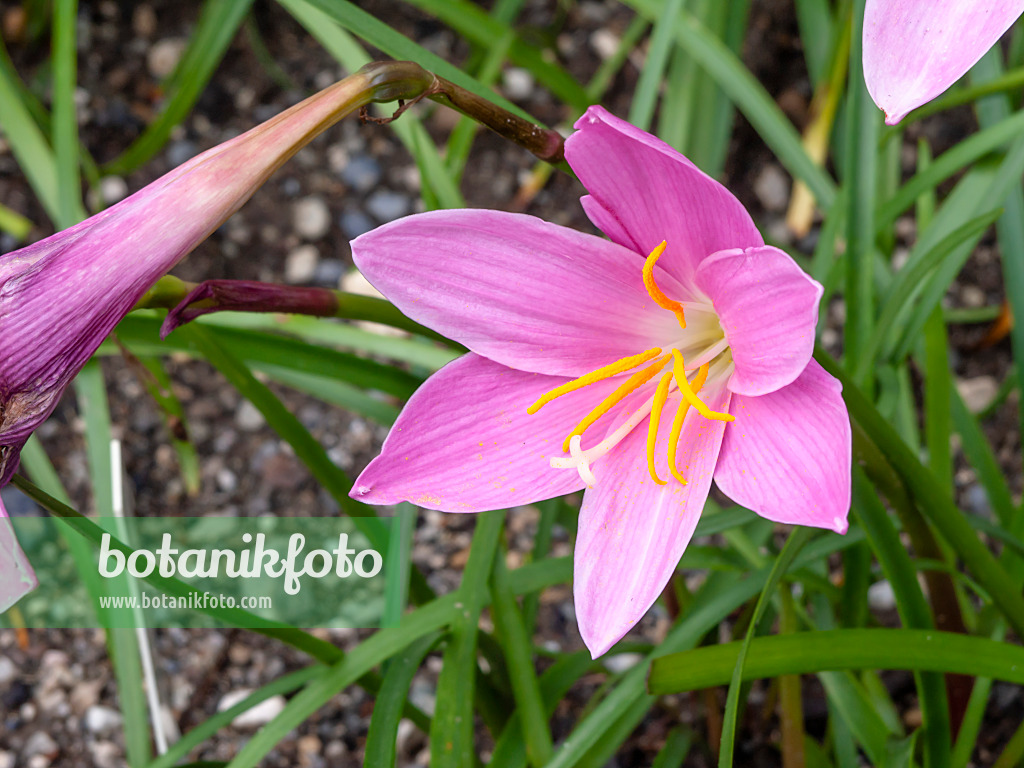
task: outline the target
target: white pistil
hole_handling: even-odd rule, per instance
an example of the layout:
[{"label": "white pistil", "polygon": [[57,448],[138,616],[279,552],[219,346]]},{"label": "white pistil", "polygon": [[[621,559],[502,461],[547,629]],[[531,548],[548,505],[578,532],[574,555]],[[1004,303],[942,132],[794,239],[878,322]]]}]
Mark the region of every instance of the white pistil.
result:
[{"label": "white pistil", "polygon": [[584,451],[581,446],[581,436],[575,435],[570,439],[569,456],[552,457],[549,461],[551,467],[559,469],[576,468],[581,478],[590,488],[596,484],[596,479],[590,468],[591,463],[601,458],[605,455],[635,429],[651,411],[653,406],[653,395],[621,425],[596,445]]}]

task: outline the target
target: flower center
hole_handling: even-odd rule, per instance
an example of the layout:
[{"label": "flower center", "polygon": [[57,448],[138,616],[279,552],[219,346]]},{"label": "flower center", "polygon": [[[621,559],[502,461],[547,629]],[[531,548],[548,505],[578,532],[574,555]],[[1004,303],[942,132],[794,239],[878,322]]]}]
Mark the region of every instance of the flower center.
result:
[{"label": "flower center", "polygon": [[[654,279],[654,267],[667,246],[664,241],[647,256],[642,273],[644,286],[652,300],[660,307],[674,313],[681,330],[687,330],[675,345],[654,348],[623,358],[570,381],[546,393],[527,408],[527,414],[534,414],[551,401],[595,383],[633,371],[621,384],[582,419],[563,440],[562,451],[570,456],[551,458],[551,467],[575,468],[587,485],[593,487],[597,482],[589,465],[613,448],[649,415],[646,451],[649,473],[654,482],[663,485],[668,482],[658,476],[655,466],[657,439],[664,407],[673,394],[678,394],[679,402],[671,427],[667,449],[668,468],[672,476],[682,484],[688,483],[677,467],[678,445],[685,417],[691,406],[704,418],[729,422],[736,417],[713,411],[697,396],[708,379],[710,365],[727,353],[728,345],[711,307],[692,303],[689,308],[710,313],[712,317],[696,324],[699,328],[687,329],[684,304],[666,297]],[[619,426],[596,445],[585,450],[581,446],[583,433],[629,395],[646,386],[658,373],[662,374],[651,396]],[[679,347],[695,353],[688,366]],[[687,369],[696,372],[692,379],[687,378]]]}]

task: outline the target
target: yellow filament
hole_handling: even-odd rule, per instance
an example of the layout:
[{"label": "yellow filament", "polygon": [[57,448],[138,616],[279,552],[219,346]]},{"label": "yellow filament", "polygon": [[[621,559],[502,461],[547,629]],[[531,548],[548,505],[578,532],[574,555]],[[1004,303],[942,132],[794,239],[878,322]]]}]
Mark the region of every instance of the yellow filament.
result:
[{"label": "yellow filament", "polygon": [[[672,475],[683,484],[688,484],[678,470],[676,459],[678,444],[685,416],[690,406],[689,402],[684,399],[680,403],[674,418],[669,440],[668,462]],[[690,384],[694,393],[699,393],[706,381],[710,365],[706,364],[699,368],[697,375]]]},{"label": "yellow filament", "polygon": [[[690,405],[697,409],[700,414],[708,419],[730,422],[735,420],[735,417],[729,414],[712,411],[697,396],[686,379],[684,365],[684,359],[678,350],[672,349],[673,367],[676,382],[681,394]],[[708,367],[706,363],[701,369],[704,373],[704,380],[706,380],[707,373],[703,370]]]},{"label": "yellow filament", "polygon": [[664,367],[670,358],[667,355],[657,360],[653,364],[632,375],[621,385],[609,395],[581,421],[565,439],[563,443],[563,452],[568,452],[571,438],[576,435],[581,435],[594,423],[625,397],[648,381]]},{"label": "yellow filament", "polygon": [[642,273],[644,285],[648,293],[658,306],[673,312],[676,316],[681,328],[685,329],[686,325],[683,306],[679,302],[669,299],[656,284],[653,272],[656,263],[667,247],[667,241],[662,241],[649,255],[645,262]]},{"label": "yellow filament", "polygon": [[634,368],[647,362],[661,354],[661,348],[655,348],[634,356],[623,358],[617,361],[564,384],[544,394],[535,402],[527,408],[527,413],[533,415],[548,403],[561,396],[580,389],[589,385]]},{"label": "yellow filament", "polygon": [[659,383],[654,396],[650,418],[646,448],[647,452],[647,459],[650,475],[654,482],[664,486],[668,482],[660,479],[656,471],[654,458],[658,431],[662,411],[666,401],[673,376],[673,372],[669,371],[664,374]]}]

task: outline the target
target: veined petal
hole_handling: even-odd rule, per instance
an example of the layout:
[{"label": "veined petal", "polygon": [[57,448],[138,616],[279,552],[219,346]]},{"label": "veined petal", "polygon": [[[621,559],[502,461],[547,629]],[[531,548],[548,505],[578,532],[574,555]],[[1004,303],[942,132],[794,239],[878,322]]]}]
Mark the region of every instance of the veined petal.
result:
[{"label": "veined petal", "polygon": [[863,68],[868,91],[877,105],[886,113],[886,124],[895,125],[912,110],[943,92],[968,71],[999,39],[1024,11],[1024,0],[866,0],[863,35]]},{"label": "veined petal", "polygon": [[690,285],[693,272],[701,260],[713,253],[728,248],[744,248],[764,245],[761,236],[741,203],[720,184],[699,170],[692,162],[660,140],[615,117],[599,106],[593,106],[576,122],[577,131],[565,141],[565,156],[593,199],[583,205],[593,222],[614,240],[646,257],[662,240],[667,241],[667,249],[658,264],[686,285]]},{"label": "veined petal", "polygon": [[22,597],[39,584],[32,568],[15,538],[13,527],[8,517],[2,501],[0,499],[0,615],[12,606]]},{"label": "veined petal", "polygon": [[770,245],[745,250],[733,249],[716,253],[701,263],[696,274],[696,286],[710,297],[731,350],[736,369],[728,385],[733,393],[755,396],[775,391],[795,380],[811,358],[822,286],[807,275],[787,254]]},{"label": "veined petal", "polygon": [[727,428],[714,480],[723,492],[735,501],[773,521],[826,528],[845,534],[851,495],[851,426],[839,383],[812,359],[798,379],[781,390],[759,397],[734,395],[729,410],[736,418]]},{"label": "veined petal", "polygon": [[[586,491],[581,511],[574,560],[574,596],[577,618],[583,639],[595,658],[603,654],[640,620],[661,593],[690,540],[708,494],[726,422],[707,420],[691,409],[684,423],[676,459],[681,473],[689,483],[684,486],[671,478],[666,485],[657,485],[650,476],[646,459],[647,422],[642,423],[593,469],[598,485]],[[665,455],[675,407],[666,407],[659,428],[656,468],[661,478],[670,478]],[[723,388],[701,394],[710,408],[717,410],[727,410],[730,394]]]},{"label": "veined petal", "polygon": [[[526,504],[579,490],[584,486],[576,470],[550,468],[549,458],[562,455],[561,444],[577,422],[621,382],[614,379],[600,382],[552,401],[532,416],[526,408],[543,394],[567,381],[563,378],[522,372],[470,353],[439,370],[411,397],[385,441],[381,455],[374,459],[356,480],[351,497],[372,504],[394,504],[405,500],[422,507],[451,512],[475,512]],[[599,423],[584,438],[588,443],[600,441],[605,431]]]},{"label": "veined petal", "polygon": [[520,370],[574,377],[662,343],[678,330],[673,317],[655,305],[642,286],[642,257],[613,243],[526,215],[480,210],[434,211],[407,217],[360,236],[352,244],[353,260],[370,282],[409,317],[462,343],[482,356]]}]

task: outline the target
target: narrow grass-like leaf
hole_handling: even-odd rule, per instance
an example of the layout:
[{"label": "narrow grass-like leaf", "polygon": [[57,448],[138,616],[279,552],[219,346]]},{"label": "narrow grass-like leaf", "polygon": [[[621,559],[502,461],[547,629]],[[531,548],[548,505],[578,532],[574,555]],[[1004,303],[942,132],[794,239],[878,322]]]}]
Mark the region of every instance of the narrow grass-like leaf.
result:
[{"label": "narrow grass-like leaf", "polygon": [[[485,47],[492,46],[496,40],[502,37],[507,28],[498,21],[490,17],[483,9],[467,0],[405,0],[410,4],[440,19],[469,41]],[[527,69],[559,99],[581,111],[589,107],[590,101],[585,91],[574,77],[539,50],[518,39],[513,39],[509,47],[509,58],[516,65]]]},{"label": "narrow grass-like leaf", "polygon": [[68,228],[87,217],[81,199],[80,161],[78,154],[79,144],[75,92],[77,81],[77,53],[76,36],[78,0],[56,0],[54,4],[51,60],[53,69],[53,90],[52,139],[58,176],[58,193],[59,215],[57,224],[60,229]]},{"label": "narrow grass-like leaf", "polygon": [[[105,382],[99,360],[94,358],[83,367],[74,382],[80,408],[85,424],[86,452],[95,508],[101,516],[115,515],[114,504],[113,478],[116,471],[120,477],[120,467],[114,468],[111,461],[112,434]],[[142,765],[150,759],[149,710],[144,692],[143,677],[138,637],[134,627],[107,627],[106,640],[116,680],[120,709],[124,717],[123,728],[126,754],[130,765]]]},{"label": "narrow grass-like leaf", "polygon": [[[742,680],[752,680],[786,674],[812,674],[824,671],[871,669],[883,670],[896,669],[947,672],[994,678],[1024,685],[1024,648],[979,637],[933,630],[890,629],[840,629],[761,637],[752,640],[742,675]],[[732,642],[669,655],[654,660],[649,683],[651,692],[663,694],[694,690],[724,684],[732,677],[744,643]]]},{"label": "narrow grass-like leaf", "polygon": [[364,764],[370,766],[395,766],[397,732],[402,713],[403,705],[407,699],[410,685],[423,660],[440,639],[440,633],[434,632],[426,635],[412,643],[404,650],[388,661],[382,685],[375,702],[364,749]]},{"label": "narrow grass-like leaf", "polygon": [[[363,388],[374,389],[407,399],[419,384],[420,379],[402,371],[356,356],[278,336],[231,329],[198,322],[193,324],[243,360],[258,370],[262,364],[288,368],[298,371],[337,378]],[[120,339],[137,355],[167,354],[175,350],[198,355],[198,347],[194,337],[188,334],[188,325],[161,342],[158,335],[159,321],[135,315],[123,319],[116,331]],[[120,354],[116,347],[100,347],[112,353]]]},{"label": "narrow grass-like leaf", "polygon": [[56,160],[52,149],[21,98],[20,84],[14,71],[5,66],[0,68],[0,104],[4,105],[0,113],[0,126],[20,169],[48,215],[55,224],[62,219],[60,184]]},{"label": "narrow grass-like leaf", "polygon": [[165,105],[156,120],[117,158],[104,166],[103,173],[123,175],[137,168],[154,156],[167,142],[173,129],[188,115],[225,53],[252,4],[252,0],[206,0],[185,51],[163,87],[167,95]]},{"label": "narrow grass-like leaf", "polygon": [[[930,250],[906,265],[896,275],[895,279],[883,299],[877,323],[867,349],[868,358],[861,358],[863,368],[870,364],[863,360],[875,359],[887,348],[891,349],[901,346],[901,340],[909,337],[904,331],[906,324],[896,322],[907,313],[917,298],[923,294],[933,295],[934,291],[928,292],[925,286],[934,285],[943,290],[947,287],[936,280],[937,273],[943,275],[959,269],[970,250],[962,247],[966,243],[974,243],[998,217],[998,211],[990,211],[969,221],[951,232]],[[923,313],[926,320],[932,309],[929,305],[927,313]]]},{"label": "narrow grass-like leaf", "polygon": [[[856,467],[853,474],[854,502],[853,507],[861,524],[867,533],[873,550],[893,591],[902,622],[906,628],[927,630],[935,628],[928,604],[917,578],[917,573],[895,528],[860,468]],[[948,767],[951,744],[951,732],[945,685],[941,675],[921,672],[916,675],[920,703],[925,726],[925,748],[928,755],[928,765],[934,768]]]},{"label": "narrow grass-like leaf", "polygon": [[373,510],[350,498],[351,482],[344,472],[331,461],[324,449],[301,423],[268,388],[256,379],[246,367],[205,329],[193,324],[183,329],[206,359],[218,369],[238,391],[256,407],[279,436],[290,445],[299,459],[363,532],[377,551],[385,551],[387,542],[380,537],[379,528],[363,525],[364,518],[377,516]]},{"label": "narrow grass-like leaf", "polygon": [[163,754],[152,760],[144,768],[172,768],[187,756],[190,751],[217,734],[220,729],[228,727],[235,718],[259,704],[273,697],[290,693],[323,675],[327,668],[321,664],[313,664],[304,668],[283,676],[255,690],[233,706],[209,716],[194,728],[186,733]]},{"label": "narrow grass-like leaf", "polygon": [[[978,581],[989,593],[1015,631],[1024,634],[1024,601],[1015,582],[995,559],[954,504],[947,490],[943,488],[862,394],[846,373],[825,353],[817,350],[815,357],[828,372],[840,380],[844,388],[844,397],[852,419],[856,424],[854,440],[861,443],[861,449],[880,456],[899,474],[917,501],[922,512],[960,556]],[[865,436],[871,445],[862,442]]]},{"label": "narrow grass-like leaf", "polygon": [[717,625],[730,613],[759,592],[767,578],[767,571],[751,574],[746,580],[730,575],[712,575],[696,595],[688,610],[657,649],[643,661],[624,675],[621,680],[588,715],[581,720],[571,734],[559,747],[546,768],[569,768],[577,763],[613,724],[618,721],[623,712],[637,708],[647,711],[656,699],[644,689],[646,678],[653,656],[670,653],[695,646],[707,632]]},{"label": "narrow grass-like leaf", "polygon": [[794,559],[811,535],[811,529],[804,527],[797,527],[790,535],[784,547],[776,559],[756,605],[739,652],[729,688],[723,720],[723,727],[719,757],[719,768],[729,768],[733,764],[736,724],[745,665],[749,647],[769,601],[769,595],[775,591],[783,574],[787,571]]},{"label": "narrow grass-like leaf", "polygon": [[229,768],[255,768],[273,748],[295,728],[342,690],[385,660],[393,657],[416,640],[440,629],[448,624],[455,618],[457,611],[454,601],[442,597],[403,617],[401,627],[393,629],[382,629],[350,651],[343,660],[331,666],[322,676],[308,684],[305,689],[290,700],[284,710],[250,739],[229,764]]},{"label": "narrow grass-like leaf", "polygon": [[[683,11],[683,19],[676,29],[678,43],[702,66],[747,118],[761,137],[791,174],[806,183],[823,210],[828,210],[834,201],[836,192],[835,184],[828,176],[807,154],[795,129],[762,86],[729,48],[689,14]],[[628,0],[627,4],[652,22],[660,17],[665,3],[658,0]]]},{"label": "narrow grass-like leaf", "polygon": [[415,61],[429,71],[439,75],[475,94],[525,119],[536,122],[533,118],[511,102],[479,84],[476,80],[435,54],[428,51],[392,29],[386,24],[346,0],[305,0],[353,34],[395,59]]},{"label": "narrow grass-like leaf", "polygon": [[870,344],[875,324],[874,276],[875,268],[875,245],[873,216],[878,184],[877,168],[878,158],[877,146],[881,116],[868,93],[864,82],[861,61],[861,44],[865,0],[853,0],[853,18],[846,114],[848,123],[844,183],[849,192],[848,199],[846,273],[844,296],[847,312],[844,328],[844,357],[859,384],[871,392],[873,379],[873,351]]},{"label": "narrow grass-like leaf", "polygon": [[[464,200],[431,138],[415,115],[408,113],[390,125],[417,163],[425,192],[435,196],[441,208],[456,208],[467,207]],[[338,24],[336,20],[305,0],[279,0],[280,4],[333,56],[348,70],[353,72],[370,61],[370,57],[356,39]],[[389,114],[387,105],[375,105],[378,114]]]},{"label": "narrow grass-like leaf", "polygon": [[147,357],[138,360],[148,373],[143,382],[158,408],[178,458],[179,468],[186,491],[191,495],[199,493],[200,483],[199,458],[194,445],[189,438],[186,414],[180,401],[174,393],[171,380],[164,368],[161,358]]},{"label": "narrow grass-like leaf", "polygon": [[666,0],[662,13],[654,23],[651,37],[644,65],[635,89],[627,118],[630,123],[643,130],[649,130],[671,51],[675,41],[675,28],[683,4],[682,0]]},{"label": "narrow grass-like leaf", "polygon": [[493,603],[492,614],[504,653],[517,709],[525,738],[529,762],[538,768],[547,763],[553,751],[552,741],[545,714],[536,673],[533,663],[530,638],[523,623],[523,619],[509,585],[508,570],[504,560],[504,551],[499,547],[494,562],[492,579],[493,587]]},{"label": "narrow grass-like leaf", "polygon": [[878,204],[875,213],[875,225],[878,232],[891,228],[896,219],[916,202],[920,196],[933,190],[941,183],[972,163],[1003,146],[1020,135],[1024,128],[1024,112],[1020,112],[968,137],[956,144],[914,175],[892,196]]},{"label": "narrow grass-like leaf", "polygon": [[451,622],[450,634],[437,687],[437,704],[430,732],[431,765],[437,768],[469,766],[475,762],[473,715],[473,695],[477,673],[477,637],[480,614],[488,595],[488,579],[504,522],[504,511],[478,513],[469,557],[457,595],[457,611]]},{"label": "narrow grass-like leaf", "polygon": [[[1018,170],[1003,201],[1004,212],[997,223],[997,233],[1001,252],[1004,256],[1001,262],[1006,291],[1005,295],[1012,314],[1019,319],[1024,317],[1024,261],[1012,255],[1024,253],[1024,187],[1021,183],[1021,174]],[[983,129],[1005,119],[1010,113],[1010,102],[1005,96],[994,95],[977,102],[978,119]],[[972,80],[991,80],[1003,74],[999,50],[992,49],[984,56],[972,71]],[[1024,322],[1012,324],[1010,334],[1014,352],[1013,361],[1019,380],[1024,381]],[[1019,409],[1018,426],[1024,426],[1024,409]],[[1024,140],[1017,139],[1019,143],[1024,144]],[[1004,164],[1010,164],[1008,159]]]},{"label": "narrow grass-like leaf", "polygon": [[382,626],[387,627],[394,627],[398,625],[408,602],[409,584],[411,573],[411,555],[413,535],[417,516],[417,509],[411,504],[403,502],[397,506],[395,517],[390,531],[387,554],[387,563],[384,616]]}]

